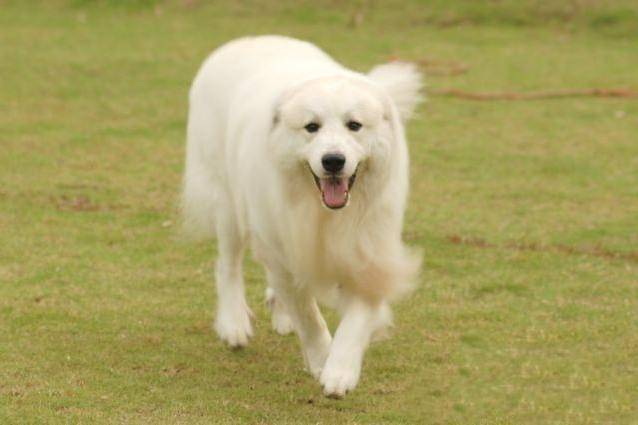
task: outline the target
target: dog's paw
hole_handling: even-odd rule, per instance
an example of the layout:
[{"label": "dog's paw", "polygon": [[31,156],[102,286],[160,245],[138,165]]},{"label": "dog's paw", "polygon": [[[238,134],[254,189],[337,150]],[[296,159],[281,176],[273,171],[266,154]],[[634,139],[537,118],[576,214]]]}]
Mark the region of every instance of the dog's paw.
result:
[{"label": "dog's paw", "polygon": [[294,331],[293,322],[281,302],[276,297],[273,289],[269,287],[266,291],[266,303],[271,311],[272,327],[279,335],[286,335]]},{"label": "dog's paw", "polygon": [[251,322],[252,313],[248,307],[244,307],[226,308],[221,308],[218,312],[214,327],[220,339],[228,344],[230,347],[235,348],[245,347],[248,343],[249,339],[253,336],[253,332]]},{"label": "dog's paw", "polygon": [[329,333],[326,330],[326,333],[312,342],[311,344],[306,344],[304,347],[303,352],[305,368],[315,379],[319,380],[321,376],[327,358],[329,354],[330,346],[332,339]]},{"label": "dog's paw", "polygon": [[314,362],[314,364],[313,365],[310,361],[306,360],[305,362],[306,364],[304,370],[314,377],[315,379],[319,380],[321,376],[323,368],[323,364],[320,362]]},{"label": "dog's paw", "polygon": [[335,364],[329,360],[321,373],[320,380],[325,395],[332,398],[343,398],[347,393],[355,388],[358,382],[360,373],[360,365],[348,365],[349,361],[342,364]]},{"label": "dog's paw", "polygon": [[294,331],[293,323],[291,319],[287,313],[279,310],[274,310],[272,313],[272,327],[277,333],[281,335],[285,335],[289,334]]}]

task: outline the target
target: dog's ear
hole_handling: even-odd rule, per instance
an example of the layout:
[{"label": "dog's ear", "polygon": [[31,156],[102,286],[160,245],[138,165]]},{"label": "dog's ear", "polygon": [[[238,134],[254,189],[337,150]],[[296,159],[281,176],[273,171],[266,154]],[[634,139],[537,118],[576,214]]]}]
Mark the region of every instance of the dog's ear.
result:
[{"label": "dog's ear", "polygon": [[405,122],[411,117],[415,108],[424,98],[421,93],[423,82],[423,78],[416,65],[408,62],[392,62],[385,64],[376,66],[368,73],[368,77],[384,88],[397,107],[402,121]]},{"label": "dog's ear", "polygon": [[294,89],[288,88],[276,98],[272,106],[272,120],[271,125],[273,129],[281,122],[281,117],[282,109],[284,105],[290,98],[294,92]]}]

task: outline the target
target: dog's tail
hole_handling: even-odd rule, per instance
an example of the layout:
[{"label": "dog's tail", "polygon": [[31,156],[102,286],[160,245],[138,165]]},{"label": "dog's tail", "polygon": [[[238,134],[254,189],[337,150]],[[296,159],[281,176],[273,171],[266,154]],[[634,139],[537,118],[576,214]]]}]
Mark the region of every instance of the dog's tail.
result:
[{"label": "dog's tail", "polygon": [[421,90],[423,86],[423,76],[415,64],[407,62],[392,62],[376,66],[368,73],[368,77],[384,88],[394,102],[403,121],[407,121],[411,116],[418,103],[424,100]]}]

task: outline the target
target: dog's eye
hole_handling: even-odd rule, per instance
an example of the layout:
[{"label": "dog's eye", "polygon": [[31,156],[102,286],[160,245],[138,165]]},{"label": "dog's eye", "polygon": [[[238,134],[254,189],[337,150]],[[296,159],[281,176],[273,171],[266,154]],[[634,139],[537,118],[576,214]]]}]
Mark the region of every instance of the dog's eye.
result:
[{"label": "dog's eye", "polygon": [[304,127],[306,131],[310,133],[314,133],[318,131],[320,129],[320,125],[316,123],[312,122],[311,122]]},{"label": "dog's eye", "polygon": [[348,121],[346,124],[349,130],[357,132],[355,131],[361,130],[362,124],[356,121]]}]

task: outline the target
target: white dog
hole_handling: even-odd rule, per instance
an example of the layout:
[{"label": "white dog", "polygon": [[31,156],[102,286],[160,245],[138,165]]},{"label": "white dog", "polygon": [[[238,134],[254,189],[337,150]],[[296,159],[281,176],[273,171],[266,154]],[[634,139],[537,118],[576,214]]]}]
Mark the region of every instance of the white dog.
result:
[{"label": "white dog", "polygon": [[[295,330],[299,336],[306,367],[321,382],[326,395],[340,397],[357,385],[363,357],[372,335],[391,322],[388,302],[408,289],[420,266],[420,257],[405,248],[401,234],[408,184],[408,156],[403,124],[419,99],[420,75],[411,64],[392,63],[376,67],[367,75],[348,70],[310,43],[279,36],[263,36],[237,39],[217,49],[204,63],[191,86],[183,199],[184,226],[195,236],[217,236],[219,252],[215,270],[218,304],[215,330],[231,347],[245,346],[252,335],[251,312],[245,300],[242,272],[243,248],[249,244],[255,258],[265,266],[268,284],[267,298],[272,308],[273,327],[282,334]],[[315,301],[329,299],[330,294],[343,316],[333,339]]]}]

